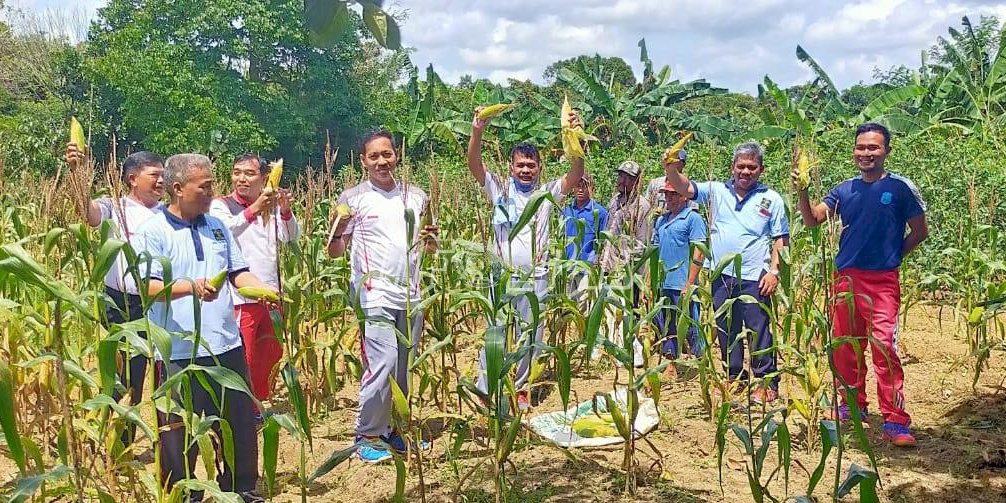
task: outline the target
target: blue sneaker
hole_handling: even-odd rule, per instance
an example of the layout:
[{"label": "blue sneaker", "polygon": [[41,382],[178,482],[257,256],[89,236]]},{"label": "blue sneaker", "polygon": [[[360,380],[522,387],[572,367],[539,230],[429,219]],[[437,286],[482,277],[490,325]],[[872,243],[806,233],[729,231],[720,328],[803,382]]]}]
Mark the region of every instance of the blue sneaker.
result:
[{"label": "blue sneaker", "polygon": [[889,422],[885,422],[883,428],[884,431],[883,436],[884,439],[890,441],[892,445],[899,447],[914,447],[917,443],[908,426],[903,424]]},{"label": "blue sneaker", "polygon": [[[830,414],[830,419],[845,422],[852,421],[852,413],[850,407],[846,404],[841,404],[837,409]],[[866,421],[869,415],[867,410],[865,409],[860,410],[860,417],[862,421]]]},{"label": "blue sneaker", "polygon": [[[392,458],[392,454],[385,448],[374,443],[370,442],[360,446],[356,452],[356,456],[362,461],[369,464],[374,464],[383,462]],[[359,442],[367,439],[357,439],[357,442]]]},{"label": "blue sneaker", "polygon": [[[397,432],[392,432],[389,436],[383,439],[390,445],[392,449],[399,453],[404,453],[407,449],[403,437]],[[429,449],[432,445],[427,441],[421,440],[418,448],[424,451]],[[414,449],[417,446],[413,445]]]}]

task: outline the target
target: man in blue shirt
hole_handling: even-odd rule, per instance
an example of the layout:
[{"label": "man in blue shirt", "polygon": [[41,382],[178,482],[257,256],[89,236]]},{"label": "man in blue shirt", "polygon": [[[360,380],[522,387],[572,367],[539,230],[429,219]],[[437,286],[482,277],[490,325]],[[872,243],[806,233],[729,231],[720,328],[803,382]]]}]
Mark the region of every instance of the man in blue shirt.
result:
[{"label": "man in blue shirt", "polygon": [[[657,219],[652,242],[657,246],[664,277],[662,284],[662,296],[670,306],[663,309],[656,319],[660,330],[661,354],[668,359],[676,359],[678,355],[679,336],[677,332],[678,314],[682,309],[687,309],[689,318],[698,321],[698,303],[691,301],[681,302],[682,293],[696,282],[704,258],[701,250],[696,248],[691,252],[691,244],[705,241],[707,234],[705,222],[697,212],[688,207],[688,200],[668,184],[658,190],[665,197],[661,205],[668,210]],[[692,355],[702,354],[704,340],[699,339],[696,325],[689,325],[686,341]],[[675,373],[673,364],[667,367],[669,376]]]},{"label": "man in blue shirt", "polygon": [[[566,246],[566,259],[573,259],[582,260],[592,264],[597,264],[596,241],[598,233],[606,229],[608,221],[608,212],[605,207],[592,198],[594,186],[592,178],[585,173],[579,183],[574,187],[574,199],[561,210],[565,221],[565,229],[566,235],[570,242]],[[583,223],[583,231],[582,240],[578,240],[578,221]]]},{"label": "man in blue shirt", "polygon": [[771,298],[779,283],[779,253],[789,235],[789,227],[783,200],[779,194],[758,181],[763,171],[763,149],[758,143],[748,142],[735,147],[732,164],[732,178],[725,182],[695,183],[683,175],[680,170],[682,163],[678,160],[664,165],[668,183],[676,190],[699,203],[709,205],[712,218],[710,256],[705,265],[710,269],[736,255],[740,261],[725,268],[721,276],[715,279],[712,286],[714,309],[718,309],[728,301],[748,294],[759,303],[750,303],[736,300],[729,311],[717,319],[722,358],[728,362],[728,376],[731,381],[747,381],[744,365],[744,345],[739,336],[743,333],[754,334],[747,340],[751,354],[751,368],[755,378],[768,384],[754,389],[750,397],[757,402],[771,402],[778,398],[778,377],[769,316]]},{"label": "man in blue shirt", "polygon": [[[812,228],[837,215],[843,224],[836,258],[835,291],[840,294],[833,310],[834,337],[840,343],[834,350],[833,355],[842,402],[835,412],[836,419],[847,419],[851,416],[846,389],[854,389],[858,409],[865,414],[868,404],[865,383],[864,348],[869,345],[877,381],[878,404],[884,419],[884,437],[897,446],[914,446],[916,441],[909,428],[911,418],[905,410],[904,375],[897,349],[898,315],[900,307],[899,268],[903,258],[914,250],[928,235],[925,206],[919,191],[910,180],[885,170],[884,162],[891,149],[889,132],[883,125],[868,123],[857,128],[853,156],[861,175],[840,183],[816,206],[811,204],[806,188],[798,188],[800,213],[805,224]],[[798,172],[793,172],[794,182],[798,181]]]},{"label": "man in blue shirt", "polygon": [[[147,292],[154,301],[147,319],[171,334],[170,349],[156,351],[158,386],[192,365],[227,368],[247,381],[248,371],[230,292],[230,288],[255,287],[276,291],[251,274],[227,226],[220,220],[207,214],[214,195],[212,163],[206,156],[195,154],[181,154],[170,157],[165,163],[164,184],[171,203],[140,226],[133,240],[137,253],[150,254],[149,268],[141,264],[140,269],[148,278]],[[205,389],[197,375],[203,371],[193,370],[184,375],[191,393],[191,414],[216,416],[229,423],[235,449],[235,467],[226,463],[217,480],[222,490],[238,492],[245,501],[263,501],[254,492],[257,480],[257,455],[256,410],[250,395],[224,388],[212,379],[207,379],[210,390]],[[177,481],[194,477],[195,457],[198,452],[180,415],[158,412],[161,482],[170,490]],[[226,270],[227,281],[217,290],[209,279]],[[179,384],[172,389],[174,407],[181,401]],[[171,268],[164,267],[162,261],[169,263]]]}]

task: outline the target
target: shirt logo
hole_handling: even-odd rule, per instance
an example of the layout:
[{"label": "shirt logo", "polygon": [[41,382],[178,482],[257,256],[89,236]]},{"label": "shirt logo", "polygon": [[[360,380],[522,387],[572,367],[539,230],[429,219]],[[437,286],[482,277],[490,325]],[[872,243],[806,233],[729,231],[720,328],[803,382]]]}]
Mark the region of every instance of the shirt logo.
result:
[{"label": "shirt logo", "polygon": [[759,203],[759,213],[766,217],[770,217],[771,213],[770,209],[771,203],[769,199],[763,197]]},{"label": "shirt logo", "polygon": [[892,202],[893,198],[893,194],[890,192],[883,192],[880,199],[880,202],[885,205],[890,205]]},{"label": "shirt logo", "polygon": [[213,236],[216,241],[221,241],[219,242],[225,241],[225,235],[222,229],[217,228],[213,228],[212,231]]}]

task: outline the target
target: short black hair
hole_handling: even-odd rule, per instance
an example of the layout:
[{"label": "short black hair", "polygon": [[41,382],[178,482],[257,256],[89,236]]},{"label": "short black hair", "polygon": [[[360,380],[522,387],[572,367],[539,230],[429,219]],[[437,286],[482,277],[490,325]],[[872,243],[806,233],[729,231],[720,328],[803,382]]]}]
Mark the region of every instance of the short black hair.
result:
[{"label": "short black hair", "polygon": [[270,170],[270,169],[264,159],[260,158],[258,155],[250,153],[246,153],[237,157],[232,164],[232,167],[242,163],[250,162],[256,164],[258,167],[261,175],[267,174]]},{"label": "short black hair", "polygon": [[397,147],[394,136],[391,132],[383,128],[377,128],[379,129],[372,130],[362,135],[358,143],[358,151],[360,155],[364,154],[369,143],[378,138],[385,138],[390,141],[393,149]]},{"label": "short black hair", "polygon": [[510,151],[510,159],[512,163],[517,154],[520,154],[525,157],[534,159],[536,162],[540,163],[540,153],[538,148],[530,142],[521,142],[513,146]]},{"label": "short black hair", "polygon": [[881,133],[884,139],[884,146],[889,148],[891,135],[888,128],[878,123],[871,123],[862,124],[856,128],[855,138],[862,134],[869,132],[877,132]]},{"label": "short black hair", "polygon": [[123,183],[128,185],[128,179],[129,175],[138,173],[145,167],[153,166],[160,167],[164,167],[164,161],[160,156],[148,151],[139,151],[127,156],[122,165],[121,179]]}]

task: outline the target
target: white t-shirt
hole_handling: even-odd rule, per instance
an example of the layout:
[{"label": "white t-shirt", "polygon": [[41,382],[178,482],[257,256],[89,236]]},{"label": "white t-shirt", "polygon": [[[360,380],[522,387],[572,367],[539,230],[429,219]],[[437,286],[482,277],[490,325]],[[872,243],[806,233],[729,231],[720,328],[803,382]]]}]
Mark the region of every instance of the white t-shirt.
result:
[{"label": "white t-shirt", "polygon": [[[405,309],[407,301],[418,302],[418,259],[420,246],[410,246],[418,237],[421,224],[421,213],[426,206],[427,194],[418,187],[409,185],[403,188],[398,181],[392,191],[385,191],[375,186],[368,180],[344,191],[338,199],[337,204],[345,203],[353,210],[353,216],[344,233],[351,235],[350,250],[351,279],[362,308],[382,307],[399,310]],[[405,216],[405,208],[411,208],[416,219],[412,236],[408,236],[408,225]]]},{"label": "white t-shirt", "polygon": [[[153,207],[148,207],[129,197],[118,198],[119,208],[115,208],[116,204],[111,198],[102,198],[95,201],[101,211],[101,221],[111,220],[118,231],[119,237],[129,242],[136,250],[136,244],[130,240],[142,224],[161,211],[164,203],[159,203]],[[132,275],[124,273],[128,267],[123,253],[119,253],[105,277],[105,285],[118,291],[138,296],[138,290]],[[125,225],[121,222],[124,215]]]},{"label": "white t-shirt", "polygon": [[[261,216],[249,213],[247,209],[250,203],[243,200],[236,193],[213,200],[209,213],[224,222],[231,231],[251,272],[261,281],[277,289],[280,287],[276,261],[277,243],[277,233],[280,242],[287,243],[296,240],[299,235],[299,227],[296,219],[291,213],[285,219],[277,206],[267,224]],[[239,295],[232,289],[232,301],[237,305],[257,302]]]},{"label": "white t-shirt", "polygon": [[564,197],[562,193],[562,177],[533,190],[524,192],[518,189],[511,177],[507,177],[505,186],[495,175],[486,173],[484,189],[493,208],[492,222],[496,252],[500,259],[512,267],[529,271],[534,267],[536,276],[544,272],[544,267],[548,257],[548,244],[550,225],[549,216],[553,206],[552,202],[546,199],[542,202],[533,218],[517,235],[513,241],[509,241],[509,230],[517,223],[529,201],[538,192],[549,192],[560,206]]}]

